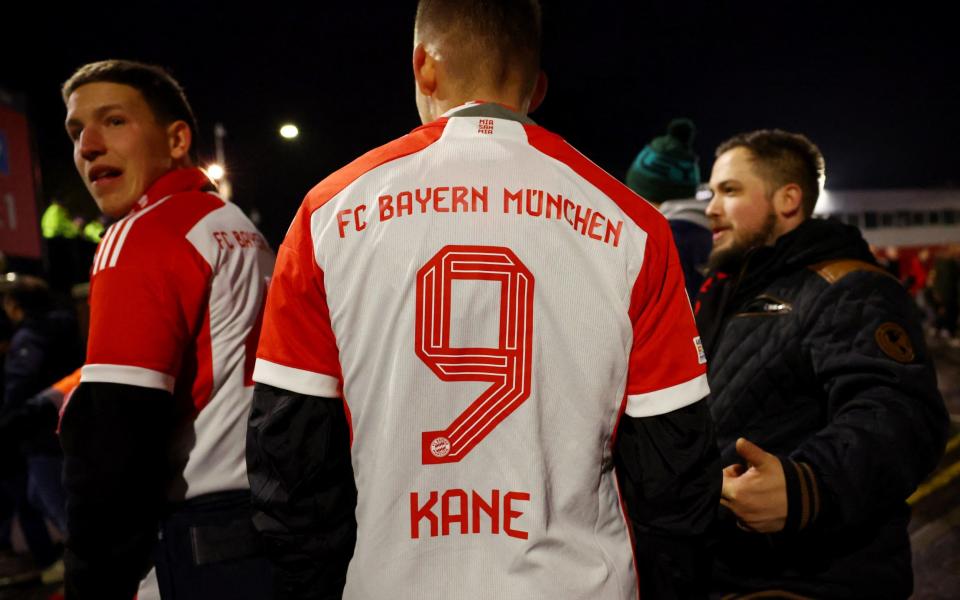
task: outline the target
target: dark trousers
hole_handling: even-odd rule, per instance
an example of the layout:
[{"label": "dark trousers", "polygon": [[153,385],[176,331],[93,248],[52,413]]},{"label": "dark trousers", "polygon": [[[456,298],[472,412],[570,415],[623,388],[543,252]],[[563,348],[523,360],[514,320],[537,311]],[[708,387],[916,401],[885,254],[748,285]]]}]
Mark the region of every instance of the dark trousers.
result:
[{"label": "dark trousers", "polygon": [[62,455],[53,455],[38,454],[27,456],[27,493],[29,501],[34,508],[42,513],[63,535],[66,531],[66,496],[62,482],[63,459]]},{"label": "dark trousers", "polygon": [[[52,542],[42,514],[32,506],[28,498],[26,469],[21,465],[14,472],[6,474],[0,484],[0,493],[7,497],[4,503],[8,502],[12,505],[14,513],[18,519],[26,542],[35,563],[40,567],[47,567],[58,558],[58,551]],[[5,523],[1,528],[9,535],[9,524]]]},{"label": "dark trousers", "polygon": [[249,490],[204,495],[176,506],[174,511],[165,518],[160,527],[159,541],[154,554],[156,573],[162,600],[268,600],[273,598],[273,574],[271,564],[260,551],[258,538],[251,521],[252,515]]}]

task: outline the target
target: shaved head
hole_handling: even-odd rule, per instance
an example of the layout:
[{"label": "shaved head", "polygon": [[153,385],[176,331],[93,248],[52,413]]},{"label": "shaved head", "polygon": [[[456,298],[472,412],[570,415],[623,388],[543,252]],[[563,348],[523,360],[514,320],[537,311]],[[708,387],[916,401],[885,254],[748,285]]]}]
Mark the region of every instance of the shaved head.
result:
[{"label": "shaved head", "polygon": [[529,96],[533,91],[540,69],[541,19],[540,6],[538,0],[421,0],[418,6],[415,25],[416,42],[423,44],[429,53],[443,62],[448,75],[454,80],[462,93],[469,95],[471,91],[488,87],[499,89],[510,87],[517,88],[523,96]]}]

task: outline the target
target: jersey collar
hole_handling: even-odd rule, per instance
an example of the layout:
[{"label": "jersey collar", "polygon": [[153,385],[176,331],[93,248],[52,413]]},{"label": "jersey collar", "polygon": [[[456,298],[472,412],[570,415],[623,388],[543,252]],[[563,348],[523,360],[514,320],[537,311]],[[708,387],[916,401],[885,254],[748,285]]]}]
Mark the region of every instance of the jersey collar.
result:
[{"label": "jersey collar", "polygon": [[535,122],[527,116],[519,113],[514,109],[505,105],[496,103],[474,100],[453,108],[444,113],[441,118],[460,117],[481,117],[496,118],[516,121],[522,124],[529,125],[535,125]]},{"label": "jersey collar", "polygon": [[160,200],[173,194],[191,191],[216,191],[216,186],[200,168],[192,167],[173,170],[165,174],[155,181],[146,192],[135,204],[129,214],[133,214]]}]

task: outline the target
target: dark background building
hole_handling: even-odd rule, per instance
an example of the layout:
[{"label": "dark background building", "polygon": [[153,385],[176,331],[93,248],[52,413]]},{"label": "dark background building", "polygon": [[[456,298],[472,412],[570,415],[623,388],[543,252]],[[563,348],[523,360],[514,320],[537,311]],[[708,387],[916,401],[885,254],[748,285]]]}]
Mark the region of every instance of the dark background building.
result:
[{"label": "dark background building", "polygon": [[[774,126],[807,133],[826,154],[830,189],[960,186],[960,116],[960,38],[943,5],[835,2],[675,1],[573,3],[544,0],[544,66],[551,81],[547,100],[532,117],[559,133],[613,174],[621,177],[638,150],[676,116],[691,116],[700,130],[694,143],[707,178],[715,145],[737,131]],[[258,208],[266,235],[277,244],[304,193],[318,180],[367,150],[418,126],[411,73],[413,0],[396,2],[260,3],[255,11],[227,3],[186,2],[58,5],[20,2],[5,8],[0,46],[0,86],[25,93],[41,159],[44,202],[55,196],[91,216],[95,210],[73,169],[58,86],[81,63],[115,56],[165,64],[185,86],[201,123],[200,153],[212,161],[214,123],[222,122],[228,133],[224,146],[235,201],[247,210]],[[301,134],[294,142],[280,138],[277,128],[287,120],[298,124]]]}]

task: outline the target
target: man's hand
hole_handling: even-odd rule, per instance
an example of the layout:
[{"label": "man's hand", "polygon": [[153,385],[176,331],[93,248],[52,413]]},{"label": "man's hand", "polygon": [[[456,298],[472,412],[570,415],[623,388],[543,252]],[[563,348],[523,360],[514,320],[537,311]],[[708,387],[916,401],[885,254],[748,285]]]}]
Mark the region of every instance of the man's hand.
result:
[{"label": "man's hand", "polygon": [[739,438],[736,443],[736,452],[749,464],[747,469],[737,463],[723,469],[721,504],[735,513],[742,528],[761,533],[772,533],[782,530],[785,526],[787,514],[787,498],[786,483],[782,465],[779,459],[744,438]]}]

